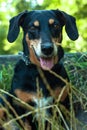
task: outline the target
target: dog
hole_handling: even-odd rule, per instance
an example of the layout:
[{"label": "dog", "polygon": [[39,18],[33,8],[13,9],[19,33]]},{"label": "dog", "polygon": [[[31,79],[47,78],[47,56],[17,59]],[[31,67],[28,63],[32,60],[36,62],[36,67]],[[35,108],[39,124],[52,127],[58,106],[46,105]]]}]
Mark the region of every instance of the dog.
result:
[{"label": "dog", "polygon": [[[45,10],[25,11],[12,18],[10,21],[9,29],[7,38],[9,42],[13,42],[16,40],[18,36],[20,31],[20,27],[22,28],[23,32],[23,58],[19,60],[14,70],[14,74],[11,87],[10,94],[15,96],[24,102],[29,104],[30,105],[35,108],[38,108],[39,104],[38,99],[40,103],[40,107],[43,107],[53,103],[59,97],[62,90],[66,85],[65,81],[69,82],[69,78],[65,69],[62,62],[62,59],[64,55],[64,51],[61,45],[62,39],[62,30],[65,25],[65,30],[69,38],[74,41],[78,38],[79,34],[78,35],[78,30],[76,25],[76,21],[74,17],[62,11],[57,9],[58,10]],[[14,99],[9,96],[5,96],[19,116],[24,115],[27,111],[22,104],[22,106],[15,102]],[[34,130],[37,128],[36,123],[32,121],[34,117],[30,115],[24,118],[23,117],[23,122],[27,125],[27,129],[30,130]],[[68,109],[69,108],[69,104],[68,91],[69,90],[65,89],[59,101],[62,104]],[[46,114],[49,115],[50,111],[51,110],[46,110]],[[60,77],[59,78],[52,73],[53,72],[60,76]],[[64,81],[60,78],[61,77],[66,80],[64,80]],[[35,118],[38,118],[37,114]]]}]

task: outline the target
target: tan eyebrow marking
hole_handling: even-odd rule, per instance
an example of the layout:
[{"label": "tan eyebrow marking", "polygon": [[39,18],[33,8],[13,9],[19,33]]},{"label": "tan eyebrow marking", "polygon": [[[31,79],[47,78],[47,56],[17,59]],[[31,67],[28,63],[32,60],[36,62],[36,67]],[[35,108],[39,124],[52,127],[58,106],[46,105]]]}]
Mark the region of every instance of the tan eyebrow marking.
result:
[{"label": "tan eyebrow marking", "polygon": [[39,25],[39,21],[37,20],[33,23],[35,24],[33,25],[38,27]]},{"label": "tan eyebrow marking", "polygon": [[53,24],[54,23],[54,19],[50,18],[52,19],[49,19],[49,24]]}]

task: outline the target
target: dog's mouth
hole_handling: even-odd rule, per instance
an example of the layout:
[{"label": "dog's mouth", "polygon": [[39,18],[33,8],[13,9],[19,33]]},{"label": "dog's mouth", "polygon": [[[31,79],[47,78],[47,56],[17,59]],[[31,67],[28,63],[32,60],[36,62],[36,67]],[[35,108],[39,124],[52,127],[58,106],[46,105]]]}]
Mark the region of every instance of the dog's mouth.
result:
[{"label": "dog's mouth", "polygon": [[52,69],[52,68],[54,65],[54,57],[47,58],[41,57],[39,59],[42,70],[43,69],[47,70],[48,69]]},{"label": "dog's mouth", "polygon": [[35,64],[40,67],[44,70],[51,70],[58,61],[58,56],[57,55],[53,56],[55,55],[47,56],[43,56],[45,55],[38,56],[33,46],[32,46],[29,51],[30,51],[30,59],[33,64]]},{"label": "dog's mouth", "polygon": [[57,63],[58,59],[58,57],[56,56],[52,56],[48,57],[44,56],[39,57],[36,53],[33,47],[33,51],[39,63],[41,68],[45,70],[49,70],[53,68],[53,66]]}]

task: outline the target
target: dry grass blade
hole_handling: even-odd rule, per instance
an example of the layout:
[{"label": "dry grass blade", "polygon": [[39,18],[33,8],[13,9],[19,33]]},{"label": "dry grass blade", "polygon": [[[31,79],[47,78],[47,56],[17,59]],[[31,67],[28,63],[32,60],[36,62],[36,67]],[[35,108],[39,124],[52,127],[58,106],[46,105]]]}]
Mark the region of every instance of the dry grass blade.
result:
[{"label": "dry grass blade", "polygon": [[37,68],[42,79],[46,87],[49,91],[51,95],[51,96],[55,97],[54,93],[47,81],[44,75],[44,74],[40,68],[39,67]]},{"label": "dry grass blade", "polygon": [[18,98],[14,96],[8,92],[3,90],[4,89],[0,89],[0,92],[5,94],[9,96],[17,101],[22,104],[23,104],[26,109],[31,110],[35,110],[33,109],[35,108],[30,105],[26,103]]}]

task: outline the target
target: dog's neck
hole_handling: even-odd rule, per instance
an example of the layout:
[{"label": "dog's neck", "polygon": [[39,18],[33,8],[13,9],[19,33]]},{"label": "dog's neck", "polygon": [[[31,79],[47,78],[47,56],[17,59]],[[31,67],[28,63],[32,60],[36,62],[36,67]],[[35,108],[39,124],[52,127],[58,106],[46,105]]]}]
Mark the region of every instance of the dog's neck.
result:
[{"label": "dog's neck", "polygon": [[24,54],[23,52],[19,52],[19,56],[20,55],[22,60],[24,61],[26,66],[28,66],[29,64],[33,64],[32,63],[29,58],[29,56]]}]

